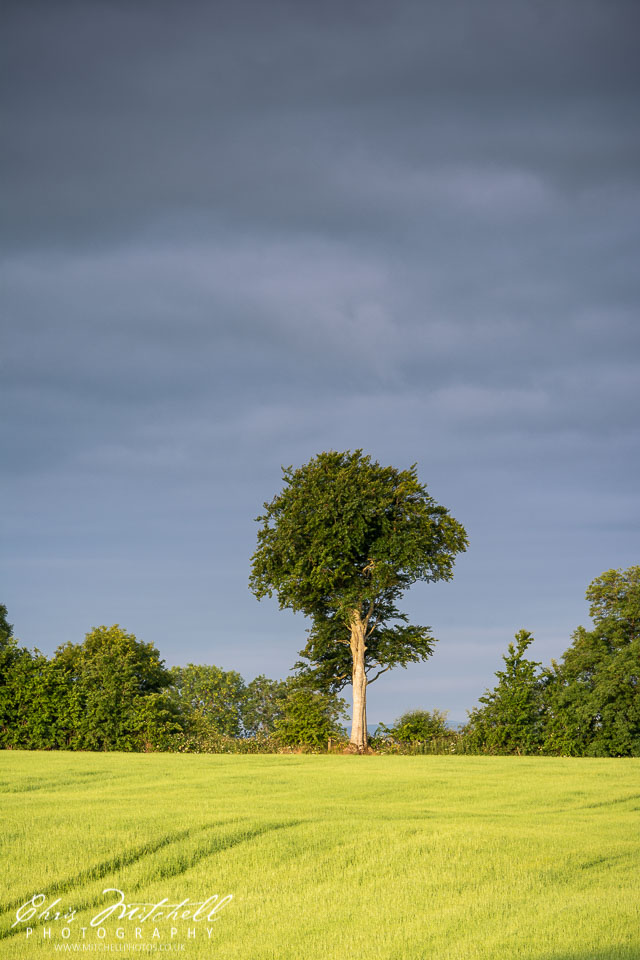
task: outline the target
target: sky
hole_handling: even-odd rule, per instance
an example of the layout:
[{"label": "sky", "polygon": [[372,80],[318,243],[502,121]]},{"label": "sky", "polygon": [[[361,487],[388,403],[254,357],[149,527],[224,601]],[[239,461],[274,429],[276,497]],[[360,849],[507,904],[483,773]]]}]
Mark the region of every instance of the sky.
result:
[{"label": "sky", "polygon": [[411,587],[403,607],[417,623],[431,625],[439,643],[429,662],[387,674],[369,689],[369,718],[389,723],[407,708],[445,709],[459,721],[489,686],[514,633],[523,627],[534,633],[533,660],[560,658],[577,626],[590,623],[584,589],[604,570],[640,563],[639,426],[640,8],[635,0],[421,0],[166,2],[8,0],[3,6],[0,61],[0,254],[2,511],[0,597],[22,643],[51,654],[60,643],[81,641],[92,626],[116,624],[158,647],[167,664],[212,663],[245,676],[285,677],[305,642],[305,618],[253,597],[247,583],[262,504],[282,489],[282,465],[300,465],[323,450],[362,449],[385,465],[416,466],[431,495],[465,526],[470,541],[451,582]]}]

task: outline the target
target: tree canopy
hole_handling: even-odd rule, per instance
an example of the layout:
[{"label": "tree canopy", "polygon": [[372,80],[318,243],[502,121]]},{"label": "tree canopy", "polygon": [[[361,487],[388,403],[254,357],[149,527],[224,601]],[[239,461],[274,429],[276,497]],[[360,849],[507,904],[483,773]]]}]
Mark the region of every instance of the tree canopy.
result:
[{"label": "tree canopy", "polygon": [[66,736],[71,744],[82,749],[98,749],[135,750],[144,734],[150,734],[154,713],[161,725],[172,718],[171,702],[163,693],[171,679],[155,645],[138,640],[115,624],[111,627],[101,626],[90,631],[82,644],[68,643],[58,648],[52,662],[52,671],[64,682],[69,700]]},{"label": "tree canopy", "polygon": [[507,654],[503,656],[505,669],[496,671],[498,682],[493,691],[487,691],[479,699],[483,706],[470,711],[466,732],[469,742],[488,753],[509,754],[533,753],[540,749],[543,741],[543,716],[542,687],[539,672],[540,664],[527,658],[525,654],[534,639],[528,630],[520,630],[515,636],[515,643],[509,643]]},{"label": "tree canopy", "polygon": [[559,752],[581,755],[607,756],[612,755],[640,755],[640,566],[632,566],[626,570],[610,569],[590,583],[586,593],[594,629],[578,627],[572,637],[572,643],[564,654],[560,663],[554,663],[546,675],[548,688],[546,696],[549,704],[549,741]]},{"label": "tree canopy", "polygon": [[0,650],[2,650],[9,645],[13,636],[13,625],[8,623],[7,617],[8,615],[7,609],[4,604],[0,604]]},{"label": "tree canopy", "polygon": [[471,712],[463,736],[472,751],[495,753],[539,753],[584,756],[640,756],[640,566],[634,566],[624,570],[612,568],[593,580],[586,591],[593,628],[577,627],[572,636],[572,642],[559,662],[552,661],[551,667],[540,670],[540,664],[526,658],[525,653],[533,639],[527,631],[520,631],[504,657],[505,669],[497,672],[498,685],[479,699],[482,705]]},{"label": "tree canopy", "polygon": [[243,718],[242,713],[245,691],[245,682],[237,671],[225,671],[215,665],[195,665],[190,663],[185,667],[175,667],[170,670],[173,689],[182,711],[190,716],[190,723],[198,729],[229,736],[239,736],[243,729]]},{"label": "tree canopy", "polygon": [[415,465],[405,470],[382,466],[360,450],[342,452],[323,452],[296,470],[291,466],[283,469],[284,489],[265,505],[252,564],[250,587],[258,598],[276,594],[281,607],[303,612],[312,621],[308,644],[302,652],[320,682],[340,688],[349,681],[353,687],[353,719],[351,743],[359,751],[366,749],[366,685],[390,668],[429,657],[434,643],[430,627],[411,625],[396,604],[405,591],[418,580],[430,582],[451,579],[456,555],[467,548],[466,530],[428,494],[426,487],[419,482]]}]

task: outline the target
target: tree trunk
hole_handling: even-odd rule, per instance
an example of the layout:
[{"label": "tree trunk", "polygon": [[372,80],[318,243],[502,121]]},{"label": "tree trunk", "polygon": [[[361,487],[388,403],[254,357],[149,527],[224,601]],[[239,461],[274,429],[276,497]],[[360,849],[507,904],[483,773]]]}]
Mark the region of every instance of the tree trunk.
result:
[{"label": "tree trunk", "polygon": [[353,706],[352,727],[350,739],[351,748],[359,753],[364,753],[367,749],[366,709],[366,692],[367,680],[365,670],[365,657],[366,645],[365,641],[366,629],[366,622],[361,617],[359,611],[354,611],[352,616],[350,645],[352,656],[352,674]]}]

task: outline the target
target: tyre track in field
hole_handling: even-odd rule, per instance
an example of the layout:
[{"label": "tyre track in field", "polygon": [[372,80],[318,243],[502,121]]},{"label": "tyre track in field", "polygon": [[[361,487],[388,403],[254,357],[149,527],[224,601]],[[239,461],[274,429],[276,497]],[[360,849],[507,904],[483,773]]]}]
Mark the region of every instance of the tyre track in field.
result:
[{"label": "tyre track in field", "polygon": [[0,794],[10,795],[34,792],[44,790],[51,792],[62,790],[66,790],[70,787],[77,786],[98,786],[107,781],[119,783],[128,779],[132,779],[132,774],[114,776],[108,773],[92,773],[77,775],[62,782],[58,779],[42,780],[30,780],[15,784],[7,781],[0,784]]},{"label": "tyre track in field", "polygon": [[619,804],[627,803],[627,802],[640,799],[640,794],[636,793],[625,796],[581,805],[578,809],[592,809],[611,806]]},{"label": "tyre track in field", "polygon": [[[297,826],[305,822],[304,820],[293,820],[263,825],[249,830],[245,828],[225,838],[214,838],[208,843],[203,844],[190,853],[178,858],[176,862],[162,865],[145,877],[144,884],[154,881],[173,878],[182,874],[203,860],[244,843],[278,830],[285,829]],[[142,887],[144,883],[140,882],[131,889],[137,890]]]},{"label": "tyre track in field", "polygon": [[[215,828],[209,825],[196,830],[190,829],[175,832],[156,842],[141,845],[82,871],[71,878],[50,884],[46,887],[38,889],[38,893],[49,897],[67,892],[78,885],[101,879],[121,868],[129,866],[173,844],[180,842],[188,837]],[[148,874],[143,881],[136,884],[131,889],[138,890],[148,883],[178,876],[206,858],[275,831],[301,825],[303,819],[266,824],[252,829],[243,828],[226,837],[214,839],[209,843],[197,848],[190,855],[179,858],[175,864],[167,864]],[[17,898],[6,904],[0,904],[0,915],[4,915],[28,902],[34,893]],[[22,927],[9,928],[0,931],[0,942],[24,931]],[[86,899],[73,905],[77,913],[94,905],[94,899]]]},{"label": "tyre track in field", "polygon": [[[162,839],[145,843],[132,848],[79,872],[73,876],[63,880],[53,882],[37,891],[48,897],[54,894],[64,893],[76,886],[94,880],[98,880],[123,867],[129,866],[148,855],[152,854],[173,843],[179,842],[193,833],[193,829],[182,830],[165,835]],[[17,897],[5,904],[0,904],[0,913],[5,913],[21,905],[31,898],[32,893]]]}]

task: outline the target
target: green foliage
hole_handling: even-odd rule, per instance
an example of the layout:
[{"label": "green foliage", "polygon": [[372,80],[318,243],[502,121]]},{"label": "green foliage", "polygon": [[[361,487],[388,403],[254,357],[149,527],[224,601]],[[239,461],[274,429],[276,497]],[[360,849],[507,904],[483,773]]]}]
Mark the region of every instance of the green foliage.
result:
[{"label": "green foliage", "polygon": [[447,712],[436,709],[432,711],[416,709],[406,712],[396,720],[393,726],[389,727],[384,724],[379,724],[369,744],[376,752],[386,754],[404,754],[408,755],[423,754],[448,754],[460,752],[461,739],[456,731],[449,728],[446,722]]},{"label": "green foliage", "polygon": [[37,650],[31,652],[18,644],[13,634],[13,626],[8,623],[6,605],[0,605],[0,747],[48,749],[59,744],[61,738],[60,717],[66,702],[66,690],[64,682],[47,658]]},{"label": "green foliage", "polygon": [[414,743],[425,742],[436,739],[448,737],[453,731],[449,730],[446,722],[447,712],[435,709],[431,712],[420,709],[415,709],[406,712],[395,721],[394,725],[390,728],[380,725],[379,732],[405,743]]},{"label": "green foliage", "polygon": [[554,663],[545,676],[549,717],[547,735],[547,748],[552,752],[573,755],[608,756],[640,756],[640,565],[624,571],[613,569],[605,572],[591,583],[586,593],[594,626],[590,632],[581,626],[574,632],[571,645],[565,653],[560,664]]},{"label": "green foliage", "polygon": [[274,735],[279,742],[287,746],[304,746],[314,748],[326,748],[329,739],[338,740],[344,739],[344,730],[339,722],[346,717],[346,703],[332,693],[315,690],[306,682],[297,678],[293,678],[286,684],[286,692],[279,704],[281,712],[274,725]]},{"label": "green foliage", "polygon": [[[242,679],[234,675],[237,700],[231,703],[216,703],[215,692],[212,698],[213,708],[210,722],[200,703],[189,713],[190,705],[182,704],[186,721],[184,733],[172,739],[171,750],[193,753],[276,753],[288,748],[326,749],[329,737],[335,742],[343,739],[343,731],[338,721],[344,716],[345,703],[334,694],[313,690],[304,679],[294,677],[284,681],[273,681],[261,675],[246,685],[237,682]],[[225,688],[225,674],[217,668],[204,668],[213,677],[218,670],[221,687]],[[224,722],[224,709],[230,709],[228,724]],[[194,677],[196,669],[191,665],[187,669]],[[223,722],[218,722],[217,709]],[[238,733],[240,725],[244,735]]]},{"label": "green foliage", "polygon": [[13,635],[13,625],[9,624],[7,618],[7,609],[4,604],[0,604],[0,744],[4,743],[7,729],[11,722],[11,703],[14,695],[10,678],[11,673],[19,654],[16,641]]},{"label": "green foliage", "polygon": [[339,613],[347,621],[354,606],[396,598],[416,580],[451,579],[455,554],[465,549],[467,541],[463,528],[428,495],[426,488],[418,482],[415,465],[404,471],[382,466],[360,451],[322,453],[299,469],[284,468],[285,489],[265,506],[252,568],[251,585],[258,598],[276,592],[281,605],[310,615]]},{"label": "green foliage", "polygon": [[538,671],[540,664],[527,659],[524,654],[534,639],[527,630],[520,630],[515,636],[515,645],[510,642],[507,653],[503,658],[506,669],[496,672],[498,683],[493,691],[487,691],[479,700],[484,706],[471,711],[463,735],[471,747],[476,747],[479,751],[495,754],[526,754],[539,752],[543,742],[543,717],[542,684]]},{"label": "green foliage", "polygon": [[169,750],[173,752],[200,754],[223,754],[234,755],[275,754],[290,751],[283,751],[282,744],[271,734],[259,734],[249,737],[231,737],[213,732],[195,732],[191,730],[186,730],[171,738]]},{"label": "green foliage", "polygon": [[[17,645],[5,606],[0,604],[0,747],[29,749],[140,750],[241,753],[273,752],[295,748],[324,749],[328,739],[341,740],[344,703],[336,695],[350,676],[350,649],[340,636],[346,629],[337,615],[314,615],[310,641],[317,659],[288,681],[273,681],[261,675],[247,684],[237,672],[190,664],[167,672],[154,645],[142,643],[116,626],[94,628],[82,644],[64,644],[51,659]],[[561,661],[540,672],[539,664],[525,657],[533,637],[522,629],[509,646],[494,689],[485,693],[461,734],[447,729],[443,712],[415,710],[403,714],[391,729],[380,725],[372,746],[382,753],[555,753],[579,756],[640,756],[640,699],[638,685],[640,670],[640,566],[609,571],[592,582],[587,591],[594,629],[577,628]],[[367,667],[411,660],[419,654],[420,636],[407,640],[411,630],[396,611],[396,622],[370,631]],[[382,599],[376,609],[389,612]]]},{"label": "green foliage", "polygon": [[[372,683],[388,670],[398,666],[406,667],[411,663],[426,660],[432,654],[436,639],[430,635],[431,628],[408,624],[406,615],[396,610],[382,613],[383,604],[381,600],[373,611],[381,619],[374,621],[366,639],[365,667],[368,683]],[[300,654],[302,659],[295,664],[295,668],[309,677],[310,681],[328,690],[340,691],[352,681],[352,656],[348,641],[348,626],[336,616],[329,619],[316,616],[308,634],[307,644]],[[389,623],[382,618],[386,615],[395,617],[396,623]]]},{"label": "green foliage", "polygon": [[170,677],[154,645],[136,640],[134,635],[128,634],[117,625],[95,627],[81,644],[67,643],[57,649],[51,666],[65,678],[68,692],[68,709],[66,713],[66,745],[76,749],[129,751],[139,749],[150,728],[151,712],[155,707],[160,712],[153,723],[156,730],[162,726],[162,717],[172,712],[168,698],[157,698],[144,705],[142,701],[151,694],[158,694],[168,686]]},{"label": "green foliage", "polygon": [[172,682],[179,707],[188,722],[189,730],[202,736],[219,735],[234,737],[240,736],[243,728],[243,709],[246,690],[243,678],[235,671],[225,671],[216,666],[189,664],[185,667],[175,667],[170,671]]},{"label": "green foliage", "polygon": [[[226,753],[274,752],[291,743],[291,731],[301,726],[296,711],[302,702],[293,692],[299,681],[274,681],[260,675],[246,685],[239,673],[212,666],[190,665],[167,672],[154,645],[142,643],[118,627],[99,627],[88,633],[83,644],[65,643],[50,660],[36,649],[32,652],[17,646],[6,618],[6,608],[0,608],[0,664],[4,668],[0,690],[0,746],[9,748],[145,751],[160,750]],[[311,696],[309,713],[300,733],[304,744],[326,743],[327,732],[336,733],[332,718],[339,712],[335,696]],[[318,721],[317,737],[310,733],[310,725]],[[278,740],[272,735],[279,721],[281,734]]]},{"label": "green foliage", "polygon": [[148,751],[163,751],[172,750],[173,738],[183,732],[185,722],[174,699],[168,691],[164,690],[157,692],[152,692],[137,698],[133,706],[133,726],[136,732],[136,737],[134,749]]},{"label": "green foliage", "polygon": [[182,728],[176,704],[165,690],[170,678],[154,645],[142,643],[116,626],[96,628],[87,635],[83,644],[63,644],[50,660],[36,649],[32,652],[16,646],[10,634],[4,637],[4,676],[0,696],[0,746],[30,749],[135,750],[165,749],[171,736]]},{"label": "green foliage", "polygon": [[627,570],[611,569],[590,583],[586,593],[593,622],[592,631],[581,626],[572,634],[572,642],[559,663],[553,661],[551,667],[537,672],[538,665],[522,656],[532,640],[525,630],[516,635],[517,647],[511,644],[505,660],[506,670],[497,673],[499,682],[494,691],[480,698],[484,706],[471,712],[463,737],[467,750],[494,753],[528,753],[541,752],[574,756],[640,756],[640,566],[633,566]]},{"label": "green foliage", "polygon": [[11,644],[13,637],[13,625],[8,623],[7,617],[8,613],[7,608],[4,604],[0,604],[0,651]]},{"label": "green foliage", "polygon": [[221,752],[213,748],[218,744],[224,744],[224,752],[229,752],[227,740],[235,738],[266,738],[273,733],[276,721],[282,714],[281,702],[287,691],[287,681],[275,681],[261,675],[247,684],[237,671],[225,671],[217,667],[190,664],[186,667],[176,667],[171,670],[174,697],[186,724],[185,734],[190,740],[192,750],[196,743],[201,743],[204,752]]},{"label": "green foliage", "polygon": [[[360,452],[323,453],[295,471],[292,466],[284,469],[285,489],[265,506],[265,513],[257,518],[263,525],[258,534],[258,548],[252,557],[251,587],[259,598],[276,592],[281,606],[323,618],[337,616],[347,624],[352,610],[362,605],[389,604],[416,580],[438,580],[451,578],[455,554],[466,547],[466,536],[461,526],[427,494],[426,488],[418,482],[415,466],[403,471],[381,466]],[[381,610],[386,619],[392,619],[392,609]]]},{"label": "green foliage", "polygon": [[431,581],[451,579],[456,554],[466,549],[467,540],[464,528],[430,497],[425,486],[418,482],[415,465],[406,471],[383,466],[357,451],[322,453],[298,469],[289,466],[283,470],[284,488],[272,501],[264,504],[265,512],[256,519],[261,523],[249,585],[257,597],[277,595],[280,607],[302,612],[313,620],[308,642],[301,654],[314,682],[326,689],[339,690],[352,680],[352,664],[349,637],[354,610],[367,625],[365,667],[370,683],[388,669],[428,658],[435,642],[428,627],[410,625],[396,605],[405,590],[418,580]]},{"label": "green foliage", "polygon": [[286,694],[287,682],[279,680],[275,681],[260,675],[246,685],[242,709],[242,723],[245,736],[252,737],[268,736],[274,732],[276,722],[282,711],[281,702]]},{"label": "green foliage", "polygon": [[64,740],[64,716],[67,704],[67,689],[63,678],[48,659],[37,650],[31,652],[23,648],[19,648],[7,676],[4,688],[6,698],[1,738],[2,745],[6,747],[18,747],[32,749],[50,749],[61,745]]},{"label": "green foliage", "polygon": [[21,654],[13,634],[13,625],[7,622],[7,607],[0,603],[0,728],[8,708],[8,695],[7,684],[12,667]]}]

